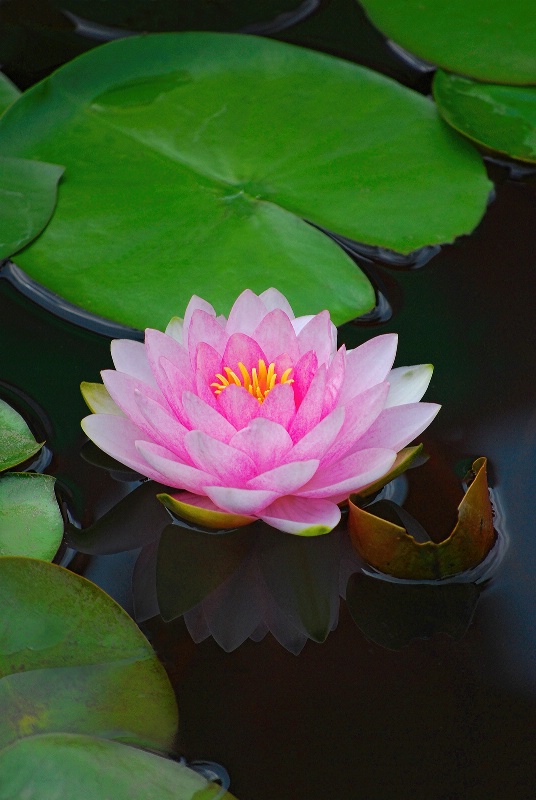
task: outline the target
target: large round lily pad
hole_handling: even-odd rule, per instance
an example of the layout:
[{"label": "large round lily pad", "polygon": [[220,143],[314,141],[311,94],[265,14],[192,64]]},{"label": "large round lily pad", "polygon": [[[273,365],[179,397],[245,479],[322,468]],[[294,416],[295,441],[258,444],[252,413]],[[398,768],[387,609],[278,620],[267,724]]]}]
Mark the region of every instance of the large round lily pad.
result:
[{"label": "large round lily pad", "polygon": [[266,39],[229,34],[187,33],[151,35],[115,41],[81,56],[24,94],[0,120],[0,149],[5,155],[43,158],[67,166],[56,212],[44,234],[16,257],[17,264],[50,289],[97,314],[137,327],[162,327],[183,308],[192,293],[200,294],[224,313],[245,286],[259,292],[274,284],[288,296],[297,314],[313,313],[328,306],[337,325],[364,312],[375,302],[370,284],[338,246],[305,220],[352,239],[406,253],[427,244],[450,241],[474,228],[484,211],[490,186],[476,151],[442,124],[432,102],[382,76],[326,55]]},{"label": "large round lily pad", "polygon": [[0,749],[26,736],[64,731],[100,736],[163,751],[171,750],[177,722],[177,711],[172,688],[163,669],[148,643],[132,620],[112,599],[92,583],[58,566],[29,558],[5,557],[0,559],[0,605],[3,610],[0,644]]},{"label": "large round lily pad", "polygon": [[433,88],[434,96],[441,114],[450,125],[474,141],[490,149],[524,161],[536,162],[536,87],[508,86],[482,83],[458,76],[449,74],[439,70],[435,76]]},{"label": "large round lily pad", "polygon": [[387,36],[415,55],[450,71],[492,82],[510,84],[525,84],[536,83],[536,17],[533,0],[429,0],[359,0],[373,23]]},{"label": "large round lily pad", "polygon": [[0,751],[0,800],[14,800],[18,798],[29,800],[70,800],[74,798],[88,800],[185,800],[233,800],[232,796],[183,764],[115,742],[83,735],[71,734],[48,734],[28,737]]}]

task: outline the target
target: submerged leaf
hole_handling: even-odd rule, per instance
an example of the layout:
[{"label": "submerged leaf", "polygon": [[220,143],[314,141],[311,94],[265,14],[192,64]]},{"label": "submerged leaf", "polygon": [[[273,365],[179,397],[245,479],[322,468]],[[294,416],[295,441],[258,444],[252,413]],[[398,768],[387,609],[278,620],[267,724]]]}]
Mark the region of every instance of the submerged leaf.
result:
[{"label": "submerged leaf", "polygon": [[495,540],[492,511],[486,479],[486,458],[479,458],[473,464],[474,478],[458,508],[458,522],[448,538],[438,543],[431,541],[419,542],[402,527],[362,509],[350,499],[349,528],[353,544],[360,556],[378,570],[400,578],[429,580],[444,578],[467,570],[480,563],[493,546]]}]

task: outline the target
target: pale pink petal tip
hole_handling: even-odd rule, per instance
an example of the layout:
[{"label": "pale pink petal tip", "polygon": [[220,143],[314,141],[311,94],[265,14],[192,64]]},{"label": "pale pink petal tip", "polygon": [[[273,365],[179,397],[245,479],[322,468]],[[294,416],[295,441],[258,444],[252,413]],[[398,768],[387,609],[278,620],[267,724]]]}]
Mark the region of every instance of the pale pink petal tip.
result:
[{"label": "pale pink petal tip", "polygon": [[308,499],[291,496],[286,496],[278,499],[262,512],[261,517],[266,523],[284,532],[304,536],[317,536],[330,532],[340,521],[341,512],[336,503],[321,499]]}]

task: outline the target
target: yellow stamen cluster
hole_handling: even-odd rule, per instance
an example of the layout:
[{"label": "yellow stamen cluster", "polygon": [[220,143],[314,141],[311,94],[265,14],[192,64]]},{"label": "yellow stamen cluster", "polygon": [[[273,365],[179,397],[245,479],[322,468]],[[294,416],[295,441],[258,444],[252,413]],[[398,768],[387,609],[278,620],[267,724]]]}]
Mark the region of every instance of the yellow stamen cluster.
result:
[{"label": "yellow stamen cluster", "polygon": [[227,377],[219,373],[215,375],[219,381],[211,384],[216,396],[220,394],[224,389],[231,385],[235,385],[246,388],[250,394],[262,403],[272,388],[278,383],[293,383],[293,379],[288,378],[293,368],[288,368],[281,376],[279,382],[275,370],[275,364],[271,362],[267,369],[265,362],[261,359],[258,363],[258,367],[253,367],[250,373],[242,362],[239,362],[238,367],[242,377],[240,378],[233,370],[228,367],[223,367]]}]

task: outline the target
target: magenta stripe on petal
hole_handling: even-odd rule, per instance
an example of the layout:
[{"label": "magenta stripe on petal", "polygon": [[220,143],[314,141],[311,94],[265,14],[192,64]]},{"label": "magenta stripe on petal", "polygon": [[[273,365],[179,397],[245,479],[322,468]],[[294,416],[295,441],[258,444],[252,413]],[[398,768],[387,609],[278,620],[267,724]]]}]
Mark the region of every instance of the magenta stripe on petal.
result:
[{"label": "magenta stripe on petal", "polygon": [[288,533],[300,535],[317,535],[329,532],[338,524],[341,514],[339,507],[335,503],[321,499],[308,499],[292,496],[284,496],[275,501],[262,512],[261,517],[266,523],[278,529]]},{"label": "magenta stripe on petal", "polygon": [[230,385],[219,394],[216,401],[217,407],[223,415],[237,431],[245,427],[258,415],[260,408],[259,401],[252,396],[245,388],[234,385]]},{"label": "magenta stripe on petal", "polygon": [[159,386],[163,387],[162,380],[163,380],[161,359],[165,359],[173,365],[176,371],[182,374],[182,383],[191,388],[193,387],[193,378],[188,354],[184,347],[171,337],[157,330],[151,329],[145,330],[145,346],[150,366]]},{"label": "magenta stripe on petal", "polygon": [[324,466],[336,462],[354,450],[359,439],[370,427],[382,412],[389,389],[389,385],[386,381],[372,387],[364,392],[344,407],[345,415],[344,423],[339,434],[322,459]]},{"label": "magenta stripe on petal", "polygon": [[193,313],[187,335],[187,346],[190,358],[192,368],[195,368],[197,357],[197,347],[200,342],[205,342],[211,345],[218,353],[223,354],[228,337],[223,327],[213,316],[202,310],[197,310]]},{"label": "magenta stripe on petal", "polygon": [[199,430],[214,438],[224,442],[228,442],[236,432],[234,426],[221,414],[196,395],[190,392],[184,392],[182,399],[183,406],[187,421],[187,426],[192,430]]},{"label": "magenta stripe on petal", "polygon": [[149,465],[140,455],[134,443],[143,436],[143,432],[127,418],[114,415],[97,414],[84,418],[81,423],[83,429],[87,436],[102,450],[106,453],[132,469],[158,482],[166,484],[167,480],[164,475]]},{"label": "magenta stripe on petal", "polygon": [[289,318],[285,312],[280,309],[275,309],[268,313],[254,331],[253,337],[258,343],[266,355],[268,362],[275,361],[276,357],[283,353],[287,353],[294,363],[298,360],[300,355],[297,338]]},{"label": "magenta stripe on petal", "polygon": [[139,392],[135,392],[135,400],[144,419],[152,440],[170,450],[183,461],[191,465],[191,460],[184,445],[184,437],[188,431],[175,417],[170,414],[157,402]]},{"label": "magenta stripe on petal", "polygon": [[320,421],[321,416],[326,385],[326,365],[321,365],[318,370],[304,398],[289,429],[289,434],[295,443],[300,439]]},{"label": "magenta stripe on petal", "polygon": [[166,400],[159,390],[152,388],[138,379],[125,373],[114,370],[103,370],[101,373],[104,385],[115,403],[127,416],[133,422],[145,431],[147,425],[146,421],[139,409],[135,397],[135,391],[139,391],[143,394],[160,403],[166,406]]},{"label": "magenta stripe on petal", "polygon": [[296,408],[298,408],[307,392],[315,374],[318,368],[318,360],[313,350],[303,355],[295,365],[291,377],[293,380],[293,388],[295,396],[295,400]]},{"label": "magenta stripe on petal", "polygon": [[195,295],[193,295],[189,302],[185,311],[183,325],[183,343],[187,346],[188,336],[188,332],[193,314],[196,310],[201,309],[211,316],[216,317],[215,311],[212,305],[205,300]]},{"label": "magenta stripe on petal", "polygon": [[295,415],[295,406],[294,393],[292,388],[292,384],[286,383],[284,384],[276,384],[266,397],[260,408],[258,416],[268,419],[279,424],[288,429]]},{"label": "magenta stripe on petal", "polygon": [[336,350],[337,334],[336,329],[330,319],[329,311],[323,311],[311,319],[298,334],[298,340],[300,355],[303,355],[312,349],[316,353],[319,365],[329,362]]},{"label": "magenta stripe on petal", "polygon": [[285,458],[286,462],[316,458],[321,459],[332,444],[337,438],[342,427],[345,417],[345,408],[339,407],[313,427],[304,437],[299,440],[287,454]]},{"label": "magenta stripe on petal", "polygon": [[222,366],[231,368],[241,379],[241,374],[238,365],[239,361],[243,363],[247,370],[251,373],[252,366],[258,369],[259,360],[263,359],[268,367],[267,357],[257,342],[249,336],[243,333],[235,333],[228,339],[223,355],[222,362]]},{"label": "magenta stripe on petal", "polygon": [[259,516],[263,509],[276,499],[278,495],[276,492],[238,488],[231,488],[220,486],[207,486],[204,487],[204,493],[220,508],[226,511],[233,513],[255,516]]},{"label": "magenta stripe on petal", "polygon": [[161,474],[160,482],[172,487],[181,488],[196,494],[204,494],[204,486],[208,484],[216,484],[220,482],[214,476],[180,461],[167,449],[156,444],[140,441],[136,441],[136,448],[145,461]]}]

